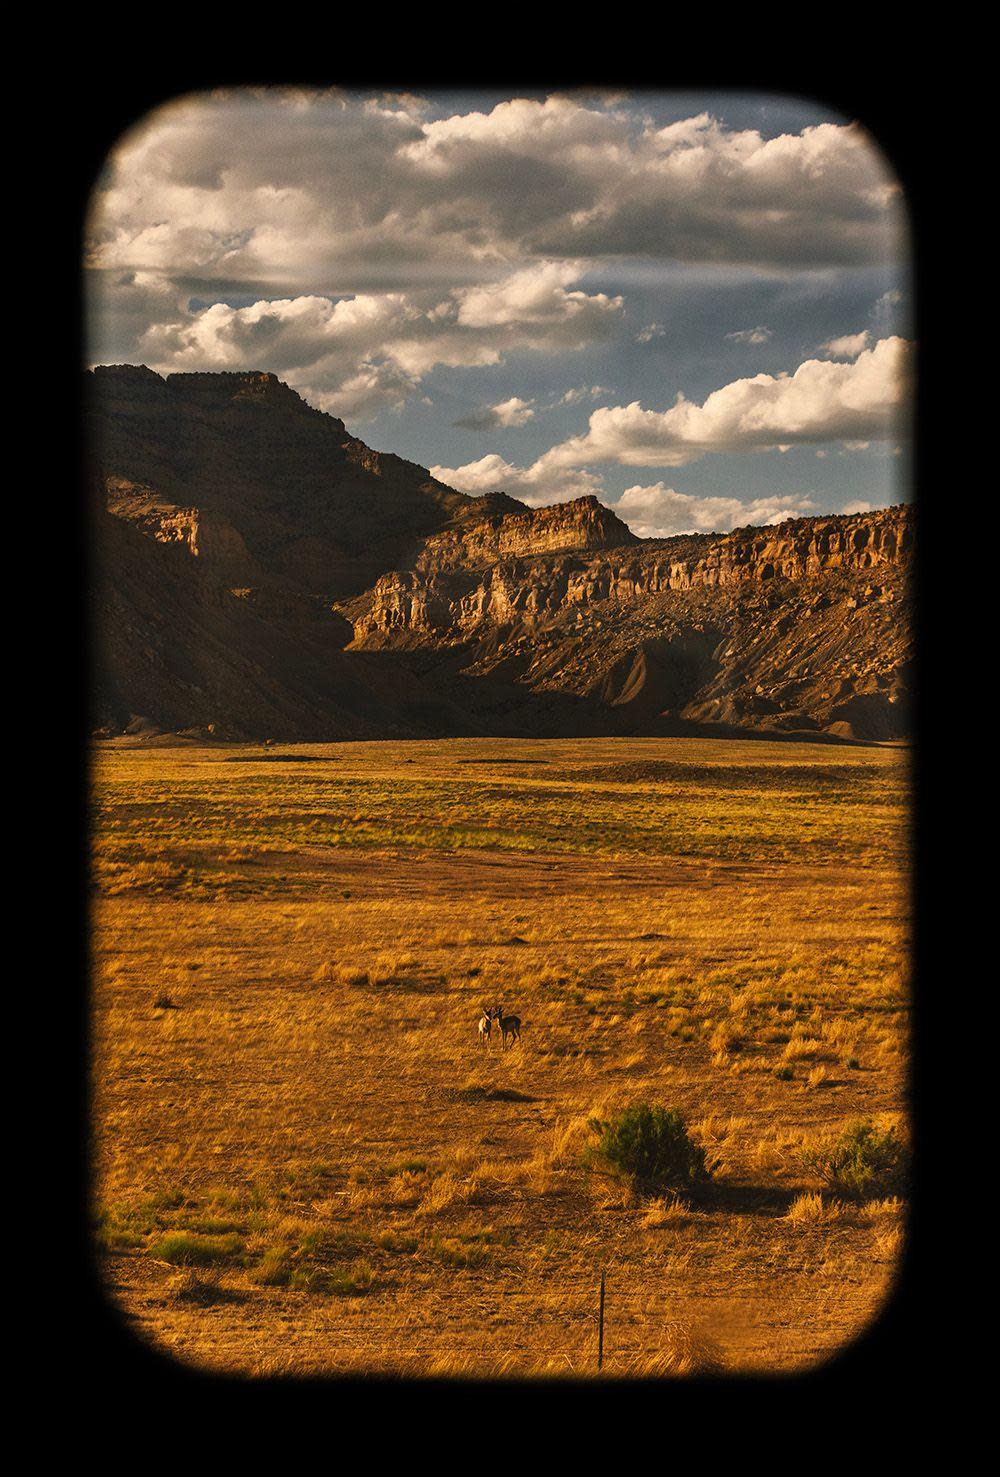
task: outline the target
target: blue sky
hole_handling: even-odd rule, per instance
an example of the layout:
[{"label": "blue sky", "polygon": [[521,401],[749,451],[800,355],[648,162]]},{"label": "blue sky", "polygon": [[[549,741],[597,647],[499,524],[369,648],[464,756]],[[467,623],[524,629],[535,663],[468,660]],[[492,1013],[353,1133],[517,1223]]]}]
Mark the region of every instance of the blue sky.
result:
[{"label": "blue sky", "polygon": [[797,514],[881,506],[908,496],[906,421],[912,372],[912,322],[904,216],[899,189],[877,146],[855,121],[806,101],[765,95],[448,93],[430,97],[274,91],[194,96],[159,109],[119,142],[93,198],[86,249],[91,363],[143,362],[160,371],[269,368],[376,448],[398,452],[473,494],[501,488],[535,506],[594,491],[646,536],[776,521]]}]

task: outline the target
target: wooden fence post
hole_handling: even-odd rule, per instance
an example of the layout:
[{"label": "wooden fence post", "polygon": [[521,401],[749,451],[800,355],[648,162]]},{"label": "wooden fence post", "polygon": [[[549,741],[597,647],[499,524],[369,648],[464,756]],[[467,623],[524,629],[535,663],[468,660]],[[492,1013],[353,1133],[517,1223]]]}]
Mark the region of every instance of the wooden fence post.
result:
[{"label": "wooden fence post", "polygon": [[603,1360],[604,1326],[605,1294],[605,1272],[602,1267],[600,1286],[599,1305],[599,1333],[598,1356],[598,1371],[602,1370]]}]

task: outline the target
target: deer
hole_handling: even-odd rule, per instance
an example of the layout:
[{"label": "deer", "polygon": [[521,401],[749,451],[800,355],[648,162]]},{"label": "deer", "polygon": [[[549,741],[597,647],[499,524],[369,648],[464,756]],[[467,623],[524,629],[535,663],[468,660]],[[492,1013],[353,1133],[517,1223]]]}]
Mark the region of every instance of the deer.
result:
[{"label": "deer", "polygon": [[480,1047],[490,1044],[491,1031],[492,1025],[492,1012],[489,1008],[483,1007],[481,1017],[478,1023],[479,1041]]},{"label": "deer", "polygon": [[502,1004],[498,1005],[492,1013],[500,1028],[502,1049],[506,1049],[508,1035],[513,1040],[520,1041],[520,1034],[521,1022],[519,1017],[515,1015],[504,1015]]}]

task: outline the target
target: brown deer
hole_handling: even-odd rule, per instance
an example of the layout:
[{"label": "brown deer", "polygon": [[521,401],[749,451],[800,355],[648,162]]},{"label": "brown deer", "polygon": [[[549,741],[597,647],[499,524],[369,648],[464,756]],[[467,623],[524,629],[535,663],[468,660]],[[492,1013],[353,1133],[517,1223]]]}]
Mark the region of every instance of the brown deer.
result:
[{"label": "brown deer", "polygon": [[479,1041],[480,1047],[487,1046],[490,1042],[492,1022],[492,1012],[489,1008],[483,1007],[481,1017],[478,1023]]},{"label": "brown deer", "polygon": [[502,1006],[497,1006],[493,1013],[494,1017],[501,1030],[501,1040],[502,1048],[506,1049],[508,1036],[513,1040],[520,1041],[521,1019],[515,1015],[505,1015]]}]

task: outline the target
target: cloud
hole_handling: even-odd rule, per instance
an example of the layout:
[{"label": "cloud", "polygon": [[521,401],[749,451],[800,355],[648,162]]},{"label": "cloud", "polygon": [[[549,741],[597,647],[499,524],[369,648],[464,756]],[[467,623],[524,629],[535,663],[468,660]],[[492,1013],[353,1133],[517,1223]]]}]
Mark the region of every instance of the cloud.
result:
[{"label": "cloud", "polygon": [[[517,272],[491,285],[489,293],[476,296],[461,288],[443,297],[438,291],[407,293],[366,293],[336,301],[313,294],[256,302],[239,308],[220,302],[195,312],[173,309],[165,321],[151,324],[138,336],[138,355],[160,372],[263,367],[280,374],[321,408],[342,416],[364,417],[386,404],[399,405],[437,365],[464,367],[496,365],[517,351],[559,353],[580,349],[608,335],[622,300],[571,288],[572,268],[556,263]],[[492,425],[522,423],[510,419],[492,421]]]},{"label": "cloud", "polygon": [[453,422],[453,426],[473,430],[487,430],[503,427],[516,427],[524,424],[534,417],[533,402],[522,400],[517,396],[492,406],[485,406]]},{"label": "cloud", "polygon": [[528,468],[519,468],[505,461],[499,454],[490,453],[480,459],[456,468],[437,466],[430,468],[431,475],[448,486],[475,496],[496,491],[504,491],[532,506],[545,506],[601,491],[601,481],[595,474],[575,468],[544,469],[537,464]]},{"label": "cloud", "polygon": [[690,532],[724,532],[743,525],[774,524],[790,517],[800,516],[814,509],[816,505],[808,495],[782,495],[745,502],[735,498],[684,494],[658,482],[651,485],[629,487],[613,505],[614,512],[640,537],[659,538]]},{"label": "cloud", "polygon": [[498,104],[490,113],[474,112],[424,123],[421,137],[402,146],[401,153],[427,181],[449,182],[460,198],[485,179],[503,182],[508,194],[498,222],[525,250],[553,255],[642,255],[691,261],[802,264],[881,259],[897,229],[893,209],[898,191],[864,131],[856,125],[821,124],[768,140],[753,130],[731,130],[706,112],[662,127],[635,107],[587,105],[583,100],[553,96],[543,100],[520,98]]},{"label": "cloud", "polygon": [[747,501],[729,497],[688,495],[659,483],[628,488],[616,502],[608,498],[597,475],[572,469],[548,471],[538,465],[520,469],[493,452],[460,468],[431,467],[432,475],[445,484],[474,496],[502,490],[533,507],[546,506],[590,494],[599,496],[641,538],[662,538],[681,533],[723,531],[750,524],[768,524],[808,513],[816,507],[809,495],[779,495]]},{"label": "cloud", "polygon": [[[448,94],[432,100],[393,91],[361,97],[336,90],[248,89],[191,95],[159,109],[124,136],[110,158],[92,200],[86,232],[91,349],[96,361],[143,360],[161,371],[259,367],[274,370],[319,407],[356,420],[405,402],[438,366],[474,369],[500,365],[516,354],[563,355],[634,333],[622,297],[588,286],[588,271],[620,271],[677,262],[703,273],[777,273],[885,263],[899,253],[903,239],[897,186],[865,131],[854,124],[822,123],[769,139],[752,129],[731,128],[705,111],[662,127],[641,98],[594,94],[510,99],[486,110],[449,111]],[[667,411],[653,437],[685,460],[728,442],[756,448],[748,425],[730,435],[714,425],[719,408],[710,397],[705,406]],[[628,465],[631,431],[622,423],[622,456],[614,448],[613,421],[642,410],[638,405],[597,412],[605,418],[582,440],[601,457],[604,442]],[[533,485],[561,486],[559,458],[535,472]],[[646,344],[665,330],[650,322],[636,336]],[[764,328],[746,328],[730,337],[753,344]],[[894,306],[886,295],[877,311],[888,324]],[[637,456],[653,422],[641,422]],[[516,383],[493,392],[517,400]],[[763,417],[766,394],[752,396]],[[795,431],[775,444],[795,444]]]},{"label": "cloud", "polygon": [[568,290],[569,286],[581,273],[581,264],[572,262],[548,262],[529,266],[495,282],[462,290],[455,294],[458,303],[457,320],[464,327],[478,329],[516,326],[522,334],[530,334],[532,329],[557,330],[562,341],[568,346],[592,341],[594,337],[605,335],[610,321],[623,305],[622,297],[611,298],[601,293],[590,296],[579,290]]},{"label": "cloud", "polygon": [[762,374],[735,381],[710,394],[700,407],[680,396],[674,406],[663,413],[644,409],[638,401],[623,407],[601,407],[591,414],[587,433],[553,447],[541,460],[547,469],[610,462],[628,466],[680,466],[708,453],[730,454],[784,448],[798,443],[887,438],[898,434],[900,416],[908,394],[912,345],[898,337],[882,340],[848,364],[812,359],[802,362],[793,374]]},{"label": "cloud", "polygon": [[561,395],[556,403],[561,404],[574,404],[586,398],[598,398],[609,393],[605,387],[598,385],[593,386],[584,386],[572,387]]},{"label": "cloud", "polygon": [[[767,270],[883,262],[900,250],[899,191],[863,128],[826,122],[774,138],[729,127],[705,113],[660,128],[637,101],[577,97],[515,98],[481,111],[436,116],[442,108],[406,94],[358,98],[334,91],[244,89],[192,95],[160,108],[125,135],[109,159],[89,212],[86,253],[94,288],[110,317],[125,278],[141,274],[172,299],[269,301],[316,295],[333,298],[433,286],[470,287],[462,322],[495,325],[515,310],[509,278],[534,264],[557,273],[553,263],[629,257]],[[544,315],[546,284],[523,282],[529,314],[533,290]],[[582,318],[596,309],[580,304]]]},{"label": "cloud", "polygon": [[873,337],[877,338],[884,337],[899,331],[898,326],[901,317],[900,310],[904,300],[903,292],[898,289],[892,289],[879,296],[872,311],[871,318]]},{"label": "cloud", "polygon": [[727,340],[750,345],[760,345],[768,341],[773,336],[773,330],[764,326],[760,326],[750,329],[738,330],[725,334]]},{"label": "cloud", "polygon": [[864,350],[870,346],[871,336],[867,329],[858,333],[834,338],[821,346],[821,352],[835,358],[854,359]]},{"label": "cloud", "polygon": [[[554,446],[528,467],[516,467],[494,452],[461,467],[433,467],[432,474],[446,484],[475,495],[502,489],[536,507],[591,493],[604,496],[603,480],[588,468],[602,462],[631,466],[680,466],[708,453],[726,454],[770,450],[785,452],[798,443],[838,440],[851,449],[865,449],[853,432],[864,427],[870,439],[895,436],[901,407],[905,402],[912,345],[901,339],[884,340],[849,364],[807,359],[793,374],[763,375],[736,381],[709,395],[701,407],[681,397],[669,412],[645,411],[638,402],[625,407],[603,407],[591,413],[588,433]],[[633,514],[636,530],[735,527],[737,522],[768,523],[814,506],[807,498],[777,496],[746,503],[738,499],[699,498],[677,492],[660,482],[650,487],[632,486],[616,506]]]},{"label": "cloud", "polygon": [[643,344],[650,342],[653,338],[665,335],[666,330],[661,324],[653,323],[646,326],[635,335],[636,341]]}]

